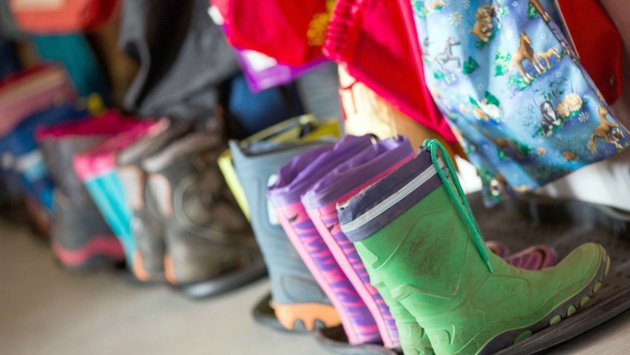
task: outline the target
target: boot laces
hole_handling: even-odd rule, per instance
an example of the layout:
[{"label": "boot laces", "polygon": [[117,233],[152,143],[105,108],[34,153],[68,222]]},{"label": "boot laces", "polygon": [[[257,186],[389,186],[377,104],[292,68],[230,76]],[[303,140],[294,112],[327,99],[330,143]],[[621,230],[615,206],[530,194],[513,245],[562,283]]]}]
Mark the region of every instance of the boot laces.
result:
[{"label": "boot laces", "polygon": [[[446,150],[438,140],[433,139],[431,140],[426,140],[423,145],[428,148],[431,154],[431,158],[434,166],[448,193],[454,202],[459,213],[465,222],[473,236],[473,240],[479,252],[482,259],[491,273],[494,271],[490,263],[488,255],[484,247],[483,237],[477,224],[473,217],[472,211],[470,207],[467,199],[464,193],[453,165]],[[452,178],[457,192],[455,192],[446,174],[441,168],[438,159],[438,150],[442,158],[448,171]]]}]

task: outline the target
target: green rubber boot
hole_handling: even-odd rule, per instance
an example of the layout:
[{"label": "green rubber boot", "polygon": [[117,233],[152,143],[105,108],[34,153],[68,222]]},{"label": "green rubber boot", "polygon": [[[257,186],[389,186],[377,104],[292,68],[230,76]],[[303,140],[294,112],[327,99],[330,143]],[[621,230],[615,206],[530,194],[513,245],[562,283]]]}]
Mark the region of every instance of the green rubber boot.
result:
[{"label": "green rubber boot", "polygon": [[[554,325],[583,307],[598,290],[609,268],[610,260],[602,246],[592,243],[581,245],[556,266],[540,271],[528,271],[513,267],[487,249],[450,161],[438,141],[429,141],[416,157],[339,208],[339,214],[342,230],[352,240],[372,279],[381,281],[393,299],[401,304],[425,330],[436,354],[490,354],[507,347],[550,325]],[[410,353],[427,353],[427,349],[418,351],[411,349]],[[446,161],[438,159],[438,152]]]},{"label": "green rubber boot", "polygon": [[400,347],[404,354],[412,354],[433,355],[434,353],[430,341],[428,337],[413,315],[398,302],[392,298],[388,290],[382,281],[375,272],[371,269],[369,265],[365,265],[367,271],[370,276],[370,283],[376,288],[388,307],[392,316],[395,321],[399,336]]}]

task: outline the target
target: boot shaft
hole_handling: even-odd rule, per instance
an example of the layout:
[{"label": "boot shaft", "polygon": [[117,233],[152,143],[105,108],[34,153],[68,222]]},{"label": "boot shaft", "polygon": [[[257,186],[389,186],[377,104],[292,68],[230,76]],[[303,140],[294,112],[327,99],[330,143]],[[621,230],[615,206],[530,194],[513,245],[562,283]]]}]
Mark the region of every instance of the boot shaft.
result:
[{"label": "boot shaft", "polygon": [[366,270],[353,245],[342,232],[339,227],[336,204],[344,202],[349,198],[368,186],[382,178],[414,156],[412,147],[404,136],[378,141],[343,163],[322,178],[303,195],[301,200],[315,226],[338,263],[369,309],[378,327],[384,345],[389,348],[395,348],[399,346],[399,339],[398,330],[391,315],[390,310],[379,293],[371,284]]},{"label": "boot shaft", "polygon": [[312,274],[338,311],[350,343],[359,344],[379,342],[380,336],[375,321],[361,297],[338,264],[328,247],[308,216],[300,200],[301,195],[328,172],[372,145],[372,136],[356,137],[347,135],[337,143],[322,146],[299,155],[292,159],[280,169],[278,179],[268,190],[267,195],[284,230]]},{"label": "boot shaft", "polygon": [[125,131],[138,124],[137,120],[126,118],[117,112],[112,110],[99,117],[92,117],[81,121],[64,123],[40,129],[37,133],[37,139],[42,149],[43,156],[52,178],[61,191],[72,201],[76,203],[84,203],[90,198],[86,189],[74,169],[74,156],[87,150],[102,142],[106,139]]},{"label": "boot shaft", "polygon": [[229,142],[234,164],[234,168],[244,190],[252,214],[250,216],[252,227],[268,268],[272,285],[273,303],[283,305],[298,303],[315,303],[330,304],[330,302],[313,277],[289,240],[274,214],[273,209],[267,201],[266,196],[267,187],[277,180],[278,170],[292,158],[297,155],[324,144],[329,144],[331,141],[317,141],[306,143],[279,143],[266,145],[268,149],[262,149],[252,142],[241,145],[234,141]]},{"label": "boot shaft", "polygon": [[148,158],[143,161],[143,168],[149,175],[148,181],[161,213],[171,224],[175,223],[180,227],[203,234],[210,231],[218,237],[215,241],[230,244],[237,242],[226,234],[244,232],[248,230],[247,222],[240,211],[234,208],[233,198],[228,194],[224,179],[218,168],[217,161],[218,156],[225,146],[220,136],[213,133],[193,133],[181,139],[174,142],[158,153]]}]

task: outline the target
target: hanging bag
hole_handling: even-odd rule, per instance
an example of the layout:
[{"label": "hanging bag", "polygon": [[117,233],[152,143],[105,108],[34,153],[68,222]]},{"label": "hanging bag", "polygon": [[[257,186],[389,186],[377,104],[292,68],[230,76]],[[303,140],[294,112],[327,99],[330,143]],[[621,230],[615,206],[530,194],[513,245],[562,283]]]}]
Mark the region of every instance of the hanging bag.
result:
[{"label": "hanging bag", "polygon": [[613,116],[602,95],[584,69],[571,42],[565,35],[568,31],[558,25],[559,12],[552,1],[465,0],[461,1],[432,0],[424,1],[412,0],[419,40],[422,47],[426,81],[436,102],[447,118],[482,178],[487,203],[494,204],[513,194],[529,191],[587,165],[608,158],[628,146],[630,134]]}]

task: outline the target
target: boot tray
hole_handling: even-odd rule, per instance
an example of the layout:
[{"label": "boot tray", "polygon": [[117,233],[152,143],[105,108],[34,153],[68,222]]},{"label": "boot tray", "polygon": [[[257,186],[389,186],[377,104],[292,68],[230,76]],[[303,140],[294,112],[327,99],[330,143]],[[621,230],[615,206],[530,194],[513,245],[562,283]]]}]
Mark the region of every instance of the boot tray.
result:
[{"label": "boot tray", "polygon": [[600,290],[589,303],[572,317],[565,319],[555,326],[546,329],[521,342],[499,352],[499,354],[531,354],[547,350],[567,341],[609,320],[630,308],[630,214],[599,205],[577,202],[567,202],[531,197],[521,200],[514,200],[492,209],[484,208],[480,193],[468,195],[470,203],[485,239],[503,241],[514,251],[536,244],[547,244],[553,246],[562,258],[575,248],[584,243],[595,242],[604,246],[611,259],[610,271]]}]

